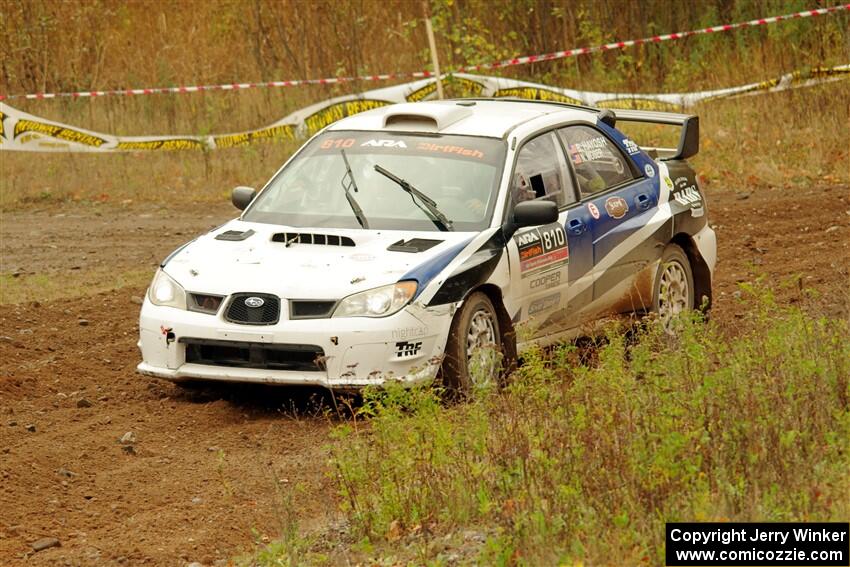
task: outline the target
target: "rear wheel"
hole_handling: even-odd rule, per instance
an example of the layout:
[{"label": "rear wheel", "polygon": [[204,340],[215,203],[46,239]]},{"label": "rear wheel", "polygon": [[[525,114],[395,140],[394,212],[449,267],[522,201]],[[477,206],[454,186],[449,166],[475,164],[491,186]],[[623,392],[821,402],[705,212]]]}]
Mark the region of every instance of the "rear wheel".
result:
[{"label": "rear wheel", "polygon": [[481,292],[474,292],[465,301],[456,314],[451,326],[442,367],[442,383],[450,393],[457,395],[469,395],[476,387],[483,386],[497,382],[501,371],[503,344],[503,338],[496,309],[487,295]]},{"label": "rear wheel", "polygon": [[678,245],[670,244],[664,250],[655,283],[653,294],[653,311],[657,314],[667,332],[671,332],[673,322],[681,313],[694,308],[694,283],[692,270],[686,254]]}]

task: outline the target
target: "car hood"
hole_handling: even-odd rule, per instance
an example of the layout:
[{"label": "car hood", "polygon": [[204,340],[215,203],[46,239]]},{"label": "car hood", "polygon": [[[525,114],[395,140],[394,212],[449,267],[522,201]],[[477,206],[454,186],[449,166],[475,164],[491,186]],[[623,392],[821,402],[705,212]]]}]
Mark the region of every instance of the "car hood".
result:
[{"label": "car hood", "polygon": [[[163,269],[188,291],[226,295],[238,292],[270,293],[286,298],[311,299],[338,299],[360,291],[396,282],[410,270],[440,256],[445,256],[462,248],[461,244],[471,240],[473,233],[295,228],[234,220],[196,239],[174,253],[163,264]],[[420,239],[432,242],[417,242],[406,251],[387,250],[395,243]],[[225,232],[231,238],[242,238],[247,231],[254,231],[242,240],[221,240]],[[302,235],[300,242],[294,237],[297,233]],[[337,236],[344,245],[338,244]],[[305,243],[314,240],[320,243]]]}]

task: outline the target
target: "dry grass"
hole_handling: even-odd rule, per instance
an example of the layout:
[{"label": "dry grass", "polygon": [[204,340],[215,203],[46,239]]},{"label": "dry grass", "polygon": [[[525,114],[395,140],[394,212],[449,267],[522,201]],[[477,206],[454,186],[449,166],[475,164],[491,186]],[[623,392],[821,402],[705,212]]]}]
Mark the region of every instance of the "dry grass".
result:
[{"label": "dry grass", "polygon": [[[631,335],[614,328],[589,354],[565,344],[548,356],[532,351],[504,391],[482,391],[474,401],[459,407],[444,407],[430,391],[397,389],[367,397],[360,413],[370,418],[367,425],[350,421],[336,430],[341,441],[332,449],[335,475],[357,541],[367,542],[349,550],[359,562],[381,564],[445,564],[452,555],[462,564],[520,565],[609,564],[663,564],[665,521],[839,521],[850,513],[846,496],[850,490],[850,350],[848,322],[778,305],[768,290],[744,287],[750,313],[740,322],[733,341],[716,324],[686,321],[674,340],[653,326]],[[470,529],[481,543],[470,543]]]},{"label": "dry grass", "polygon": [[[807,186],[819,183],[850,183],[850,149],[846,134],[850,127],[850,92],[845,81],[807,89],[705,103],[694,111],[701,115],[702,148],[694,163],[709,186]],[[113,154],[41,154],[18,152],[0,152],[0,209],[10,210],[46,201],[84,200],[120,202],[126,200],[169,203],[221,201],[228,198],[229,192],[235,185],[262,186],[301,142],[286,141],[210,152],[191,151]],[[124,133],[142,133],[146,122],[138,117],[127,115],[113,119],[126,125],[116,130]],[[91,106],[96,117],[105,118],[97,112],[104,100],[81,103]],[[207,110],[198,119],[216,117],[218,110]],[[242,93],[247,103],[258,97],[260,93]],[[221,115],[239,115],[238,106],[233,106]],[[263,124],[256,116],[254,126]],[[206,99],[217,95],[197,95]],[[82,118],[78,108],[72,112]]]},{"label": "dry grass", "polygon": [[[13,48],[0,67],[0,93],[212,83],[346,75],[394,70],[418,70],[429,64],[419,2],[403,0],[335,2],[196,0],[119,2],[112,0],[70,2],[0,0],[0,36]],[[505,69],[505,75],[578,89],[629,92],[663,92],[717,88],[772,78],[795,69],[846,63],[850,15],[841,14],[595,55]],[[719,1],[680,4],[672,11],[668,0],[555,2],[527,0],[492,5],[482,0],[431,0],[430,5],[444,68],[609,41],[801,10],[798,0],[732,4]],[[847,180],[850,176],[846,135],[850,94],[844,82],[818,88],[705,104],[697,110],[703,118],[703,150],[696,163],[707,180],[728,183],[773,184]],[[261,185],[297,146],[283,143],[203,153],[190,152],[116,155],[59,155],[0,152],[0,208],[7,211],[41,200],[96,200],[205,201],[221,199],[234,184]],[[236,132],[264,126],[296,109],[333,96],[386,85],[357,83],[341,85],[194,94],[11,102],[22,110],[88,129],[119,135],[198,134]]]}]

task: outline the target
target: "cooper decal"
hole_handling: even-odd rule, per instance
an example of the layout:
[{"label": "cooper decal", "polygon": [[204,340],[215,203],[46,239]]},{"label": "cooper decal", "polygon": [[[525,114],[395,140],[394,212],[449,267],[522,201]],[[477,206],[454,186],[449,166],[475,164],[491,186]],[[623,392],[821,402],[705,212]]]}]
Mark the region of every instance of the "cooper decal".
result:
[{"label": "cooper decal", "polygon": [[651,178],[655,176],[655,169],[650,164],[646,164],[644,168],[644,169],[646,176]]},{"label": "cooper decal", "polygon": [[593,203],[588,203],[587,206],[589,212],[592,217],[596,220],[597,220],[601,217],[600,212],[597,206]]},{"label": "cooper decal", "polygon": [[559,285],[561,281],[561,270],[556,271],[549,271],[538,277],[530,280],[529,287],[531,290],[546,289]]},{"label": "cooper decal", "polygon": [[527,277],[534,273],[565,264],[569,261],[568,245],[563,227],[557,223],[538,227],[513,236],[519,253],[521,277]]},{"label": "cooper decal", "polygon": [[605,209],[609,216],[614,219],[621,219],[628,213],[629,209],[627,202],[621,197],[610,197],[605,202]]},{"label": "cooper decal", "polygon": [[417,356],[421,350],[422,345],[422,341],[416,342],[401,341],[395,343],[396,351],[396,358],[402,358]]}]

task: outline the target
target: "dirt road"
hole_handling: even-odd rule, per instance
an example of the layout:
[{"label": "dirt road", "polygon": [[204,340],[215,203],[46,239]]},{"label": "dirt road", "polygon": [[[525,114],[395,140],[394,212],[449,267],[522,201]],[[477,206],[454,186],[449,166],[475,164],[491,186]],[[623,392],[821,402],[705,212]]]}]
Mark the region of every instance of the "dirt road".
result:
[{"label": "dirt road", "polygon": [[[303,528],[318,528],[335,516],[336,500],[325,469],[329,423],[315,408],[325,398],[323,392],[232,387],[196,394],[136,374],[138,298],[145,292],[141,284],[90,295],[72,285],[79,274],[99,267],[114,271],[150,269],[176,245],[234,215],[230,207],[185,207],[178,210],[77,205],[2,214],[2,273],[69,281],[69,292],[59,299],[0,306],[0,565],[179,565],[195,561],[219,565],[265,536],[274,538],[294,513]],[[709,188],[709,211],[718,233],[720,256],[715,286],[715,318],[731,325],[742,309],[735,296],[737,283],[764,274],[773,284],[800,273],[804,285],[820,292],[814,301],[829,312],[846,314],[850,259],[850,187],[829,186],[800,191],[780,188],[751,191]],[[34,553],[32,543],[43,538],[58,538],[60,545]],[[802,297],[797,285],[780,289],[781,300],[798,301]]]}]

